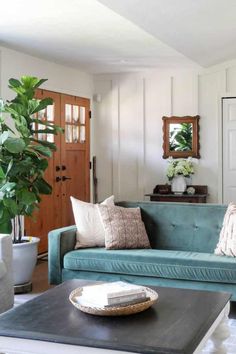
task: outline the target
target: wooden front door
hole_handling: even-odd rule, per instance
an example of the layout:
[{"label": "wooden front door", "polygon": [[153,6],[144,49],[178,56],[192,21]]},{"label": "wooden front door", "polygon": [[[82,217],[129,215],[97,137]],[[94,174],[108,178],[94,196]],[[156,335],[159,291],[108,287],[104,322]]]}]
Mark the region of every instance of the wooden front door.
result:
[{"label": "wooden front door", "polygon": [[81,98],[67,95],[62,95],[61,100],[61,107],[62,125],[65,130],[65,133],[61,140],[61,169],[62,203],[62,208],[64,211],[62,214],[62,225],[65,226],[74,224],[74,219],[70,200],[70,196],[73,196],[78,199],[85,201],[89,201],[90,197],[90,183],[89,148],[89,110],[90,108],[88,99]]},{"label": "wooden front door", "polygon": [[48,232],[53,229],[74,224],[74,220],[70,200],[70,196],[86,201],[90,201],[90,168],[89,164],[90,148],[90,133],[89,129],[90,123],[89,117],[90,103],[89,99],[66,95],[44,90],[38,90],[36,94],[36,98],[43,99],[41,98],[52,97],[54,104],[38,114],[40,119],[54,121],[54,123],[64,128],[64,134],[59,134],[56,136],[46,134],[39,137],[49,141],[54,141],[58,149],[49,160],[49,166],[45,173],[45,178],[53,189],[52,195],[46,196],[42,196],[42,200],[39,206],[39,211],[35,213],[34,219],[29,218],[25,218],[25,230],[26,234],[40,237],[39,249],[39,253],[43,253],[47,251],[47,240]]}]

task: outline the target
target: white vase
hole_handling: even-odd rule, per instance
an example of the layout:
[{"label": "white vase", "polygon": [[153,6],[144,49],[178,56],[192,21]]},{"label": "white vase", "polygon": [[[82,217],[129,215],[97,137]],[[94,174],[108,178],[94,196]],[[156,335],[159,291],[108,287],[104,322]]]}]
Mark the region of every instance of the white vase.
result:
[{"label": "white vase", "polygon": [[[33,271],[35,267],[37,259],[39,238],[33,236],[29,242],[25,242],[16,244],[13,244],[13,273],[14,285],[19,285],[27,283],[31,281]],[[23,237],[23,240],[29,240],[29,237]]]},{"label": "white vase", "polygon": [[186,189],[187,184],[186,183],[185,177],[182,175],[176,175],[172,180],[171,187],[171,191],[175,194],[183,194]]}]

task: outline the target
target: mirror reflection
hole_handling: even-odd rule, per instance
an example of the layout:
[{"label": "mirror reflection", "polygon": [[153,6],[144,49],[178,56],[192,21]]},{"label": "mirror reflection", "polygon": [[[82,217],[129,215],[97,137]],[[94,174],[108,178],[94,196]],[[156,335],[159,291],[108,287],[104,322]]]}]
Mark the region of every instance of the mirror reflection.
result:
[{"label": "mirror reflection", "polygon": [[169,126],[169,147],[170,151],[192,151],[193,130],[193,124],[191,123],[186,123],[172,124],[172,122]]},{"label": "mirror reflection", "polygon": [[199,149],[199,115],[194,116],[187,116],[179,117],[175,116],[167,117],[166,116],[162,117],[163,123],[163,158],[167,158],[171,156],[174,158],[182,158],[193,157],[200,158]]}]

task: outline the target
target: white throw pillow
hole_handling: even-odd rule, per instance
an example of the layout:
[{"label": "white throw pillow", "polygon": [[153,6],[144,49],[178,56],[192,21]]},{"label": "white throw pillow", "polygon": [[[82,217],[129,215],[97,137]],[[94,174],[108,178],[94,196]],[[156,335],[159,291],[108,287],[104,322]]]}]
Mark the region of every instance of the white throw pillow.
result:
[{"label": "white throw pillow", "polygon": [[[98,247],[105,247],[105,232],[100,216],[98,209],[98,204],[88,203],[77,199],[73,197],[69,197],[71,198],[73,212],[75,221],[77,228],[77,232],[75,249],[81,248]],[[111,196],[102,202],[101,204],[106,205],[114,205],[114,196]]]},{"label": "white throw pillow", "polygon": [[230,203],[228,207],[224,217],[223,224],[220,234],[219,241],[214,252],[217,255],[225,255],[229,256],[236,257],[236,206],[234,203]]}]

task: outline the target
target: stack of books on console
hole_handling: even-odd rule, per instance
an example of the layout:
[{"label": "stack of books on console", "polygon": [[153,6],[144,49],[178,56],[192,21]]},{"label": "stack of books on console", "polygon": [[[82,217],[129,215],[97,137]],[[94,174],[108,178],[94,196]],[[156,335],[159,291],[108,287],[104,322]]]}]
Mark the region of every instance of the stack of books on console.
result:
[{"label": "stack of books on console", "polygon": [[100,307],[117,307],[126,306],[146,301],[150,299],[147,295],[145,287],[124,282],[121,281],[106,283],[96,285],[92,285],[83,287],[82,296],[77,300],[85,306]]}]

